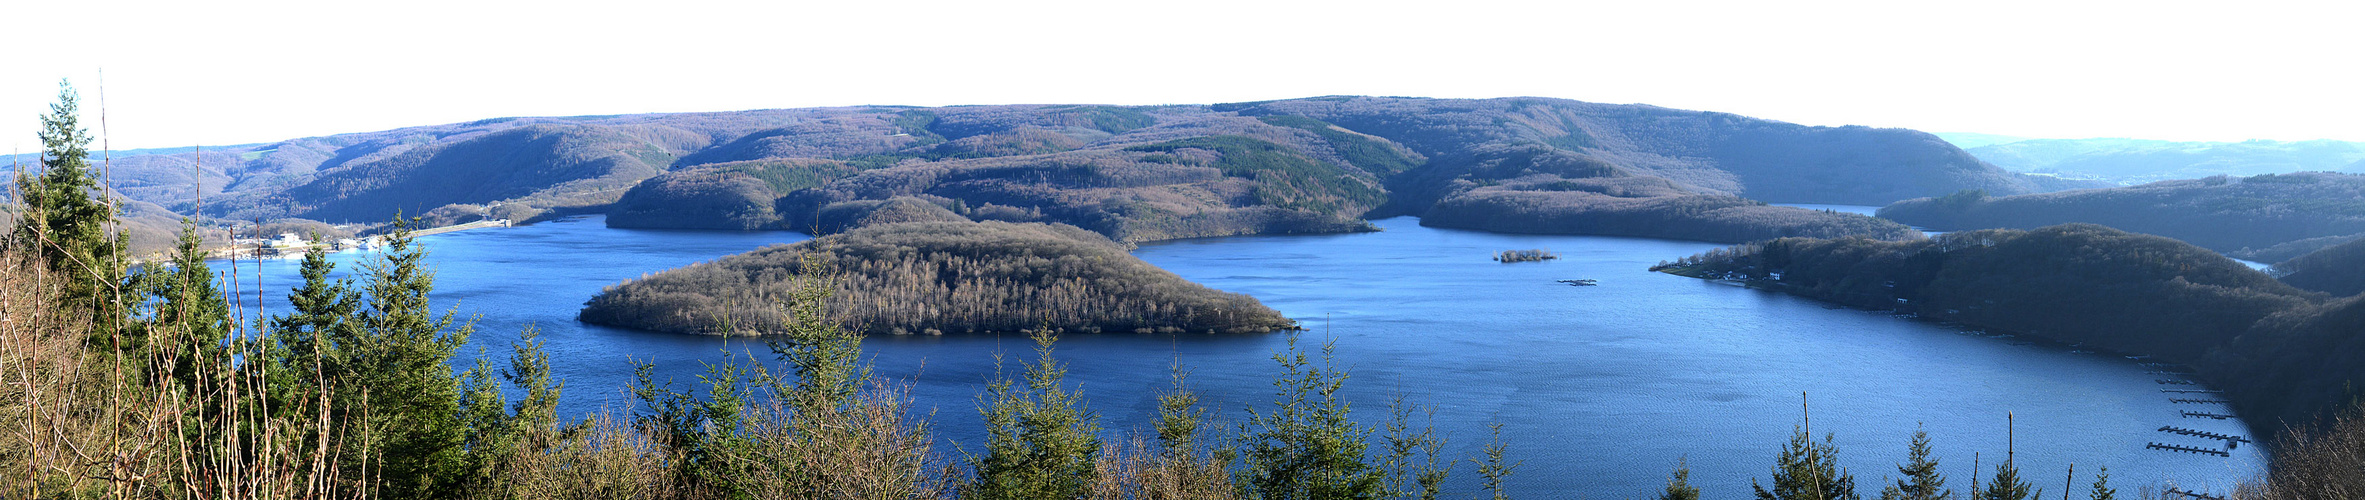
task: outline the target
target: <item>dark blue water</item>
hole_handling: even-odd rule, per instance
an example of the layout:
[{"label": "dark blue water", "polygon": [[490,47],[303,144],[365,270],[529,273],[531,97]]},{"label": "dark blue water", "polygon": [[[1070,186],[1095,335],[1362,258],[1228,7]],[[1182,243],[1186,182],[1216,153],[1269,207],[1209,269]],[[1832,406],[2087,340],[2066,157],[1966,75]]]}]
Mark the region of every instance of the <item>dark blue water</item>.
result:
[{"label": "dark blue water", "polygon": [[[1650,264],[1715,248],[1710,244],[1645,239],[1491,234],[1420,227],[1411,217],[1376,221],[1384,232],[1346,235],[1218,238],[1144,245],[1135,255],[1193,281],[1255,297],[1311,327],[1303,343],[1336,342],[1335,362],[1354,371],[1345,394],[1365,421],[1377,423],[1394,394],[1437,407],[1436,422],[1457,455],[1474,456],[1487,439],[1486,423],[1500,423],[1512,457],[1525,461],[1509,483],[1528,498],[1626,498],[1659,487],[1679,459],[1689,459],[1694,481],[1715,497],[1744,497],[1800,420],[1801,392],[1809,399],[1816,434],[1834,433],[1844,463],[1868,497],[1894,469],[1916,427],[1928,430],[1953,486],[1967,490],[1974,451],[1990,466],[2007,453],[2006,412],[2017,414],[2016,457],[2025,477],[2057,496],[2068,465],[2075,463],[2082,489],[2098,466],[2109,466],[2121,488],[2172,481],[2188,489],[2221,490],[2259,470],[2260,457],[2246,445],[2230,459],[2144,449],[2148,441],[2210,447],[2212,442],[2156,431],[2168,425],[2242,435],[2239,421],[2180,418],[2181,409],[2222,410],[2204,405],[2176,405],[2133,360],[1971,335],[1927,324],[1780,295],[1645,271]],[[467,231],[423,238],[437,270],[437,304],[480,316],[473,343],[501,356],[522,325],[539,324],[566,390],[563,411],[576,415],[620,406],[631,360],[649,362],[686,385],[723,351],[762,347],[704,337],[637,332],[578,324],[571,318],[604,285],[769,244],[805,239],[799,234],[620,230],[584,217],[517,228]],[[1285,336],[1119,335],[1065,337],[1060,354],[1111,434],[1146,427],[1174,363],[1190,368],[1192,386],[1225,418],[1240,419],[1242,406],[1269,401],[1278,367],[1270,360]],[[973,405],[998,350],[1024,360],[1030,345],[1024,338],[899,336],[866,341],[880,375],[909,381],[919,406],[935,409],[938,437],[975,449],[982,435]],[[266,261],[263,286],[274,308],[285,310],[284,289],[296,281],[296,261]],[[1498,250],[1549,248],[1560,260],[1506,265],[1488,260]],[[1453,485],[1458,493],[1475,494],[1471,468],[1464,463]],[[1597,278],[1599,287],[1571,287],[1554,279]]]}]

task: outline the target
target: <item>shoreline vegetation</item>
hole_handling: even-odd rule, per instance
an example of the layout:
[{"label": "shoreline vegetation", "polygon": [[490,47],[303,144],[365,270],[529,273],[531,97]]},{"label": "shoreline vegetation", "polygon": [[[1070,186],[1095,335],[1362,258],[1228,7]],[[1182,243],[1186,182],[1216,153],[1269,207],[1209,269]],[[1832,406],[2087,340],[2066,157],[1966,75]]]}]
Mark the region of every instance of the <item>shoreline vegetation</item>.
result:
[{"label": "shoreline vegetation", "polygon": [[2165,237],[2130,233],[2093,224],[2067,224],[2030,230],[1996,229],[1955,232],[1917,241],[1786,238],[1731,247],[1660,264],[1652,270],[1705,279],[1729,279],[1757,287],[1863,308],[1911,313],[1925,319],[2157,357],[2161,361],[2193,367],[2197,378],[2221,389],[2256,435],[2270,436],[2314,425],[2347,407],[2357,394],[2351,381],[2365,380],[2365,367],[2343,362],[2365,354],[2365,345],[2354,333],[2365,326],[2365,296],[2338,297],[2293,287],[2208,250]]}]

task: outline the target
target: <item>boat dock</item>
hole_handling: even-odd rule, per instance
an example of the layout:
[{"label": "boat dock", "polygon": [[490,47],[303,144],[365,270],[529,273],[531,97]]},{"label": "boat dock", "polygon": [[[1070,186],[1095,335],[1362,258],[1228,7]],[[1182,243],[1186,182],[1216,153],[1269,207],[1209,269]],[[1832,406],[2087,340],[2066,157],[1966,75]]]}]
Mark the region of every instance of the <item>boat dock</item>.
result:
[{"label": "boat dock", "polygon": [[2206,438],[2222,440],[2229,442],[2249,443],[2252,441],[2247,438],[2242,437],[2170,426],[2163,426],[2159,431]]},{"label": "boat dock", "polygon": [[2233,418],[2233,415],[2204,412],[2188,411],[2182,411],[2182,416],[2189,418],[2208,418],[2222,420]]},{"label": "boat dock", "polygon": [[2211,455],[2223,457],[2230,457],[2230,453],[2224,450],[2210,449],[2158,443],[2147,443],[2147,449],[2153,449]]},{"label": "boat dock", "polygon": [[2169,400],[2173,403],[2182,404],[2227,404],[2231,402],[2225,400],[2211,399],[2189,399],[2173,398]]}]

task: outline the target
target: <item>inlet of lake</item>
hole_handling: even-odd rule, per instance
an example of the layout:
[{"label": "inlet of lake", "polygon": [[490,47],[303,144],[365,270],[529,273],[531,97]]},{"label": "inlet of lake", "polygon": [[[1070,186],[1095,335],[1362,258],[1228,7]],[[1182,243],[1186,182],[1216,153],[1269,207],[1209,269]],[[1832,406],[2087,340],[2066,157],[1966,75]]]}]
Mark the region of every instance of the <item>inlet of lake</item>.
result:
[{"label": "inlet of lake", "polygon": [[[2239,446],[2227,457],[2148,449],[2150,442],[2222,450],[2224,442],[2162,431],[2170,426],[2246,437],[2239,420],[2183,417],[2183,411],[2226,412],[2219,404],[2175,404],[2170,399],[2215,399],[2215,395],[2162,392],[2187,388],[2126,357],[2003,338],[1727,284],[1649,272],[1650,265],[1720,247],[1709,243],[1631,238],[1500,234],[1421,227],[1414,218],[1380,219],[1378,233],[1210,238],[1145,244],[1134,255],[1199,284],[1253,296],[1305,325],[1300,347],[1333,343],[1332,363],[1352,373],[1342,393],[1359,421],[1378,426],[1394,396],[1431,408],[1450,457],[1478,458],[1496,423],[1510,459],[1521,462],[1507,485],[1524,498],[1631,498],[1657,491],[1680,461],[1709,498],[1745,498],[1753,481],[1767,482],[1776,455],[1802,421],[1802,393],[1817,440],[1829,433],[1860,494],[1872,498],[1895,473],[1915,429],[1927,430],[1951,487],[1968,491],[1976,453],[1982,482],[2009,453],[2027,480],[2057,496],[2073,463],[2079,496],[2103,466],[2124,495],[2146,484],[2222,493],[2263,468],[2257,446]],[[725,232],[610,229],[597,216],[423,237],[435,275],[434,304],[476,317],[476,332],[454,366],[469,366],[482,348],[501,366],[520,328],[538,325],[563,388],[562,418],[624,407],[633,362],[647,362],[685,391],[728,349],[772,359],[759,342],[595,327],[573,320],[582,303],[604,287],[654,272],[807,237],[791,232]],[[1272,359],[1289,335],[1123,334],[1065,335],[1056,351],[1111,440],[1148,428],[1178,363],[1212,415],[1237,424],[1251,406],[1270,407],[1280,369]],[[1023,336],[872,336],[863,345],[879,376],[906,382],[949,459],[981,449],[984,431],[975,406],[1000,351],[1015,361],[1033,359]],[[252,304],[259,288],[268,314],[287,313],[286,290],[299,282],[297,259],[240,262],[242,295]],[[1449,497],[1479,496],[1474,466],[1463,461],[1449,484]],[[1501,265],[1490,256],[1510,249],[1546,249],[1556,260]],[[356,270],[363,254],[335,254],[339,276]],[[1598,286],[1567,286],[1562,279],[1598,279]]]}]

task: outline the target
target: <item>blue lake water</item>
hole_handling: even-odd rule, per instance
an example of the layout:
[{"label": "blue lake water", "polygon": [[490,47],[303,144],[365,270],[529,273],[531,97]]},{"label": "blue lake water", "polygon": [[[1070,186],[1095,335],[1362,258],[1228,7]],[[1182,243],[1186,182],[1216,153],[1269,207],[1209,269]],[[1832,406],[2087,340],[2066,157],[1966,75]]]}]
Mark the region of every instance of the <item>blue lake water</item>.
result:
[{"label": "blue lake water", "polygon": [[[1752,477],[1763,481],[1778,450],[1799,422],[1804,392],[1817,436],[1830,432],[1861,493],[1872,497],[1902,459],[1913,430],[1927,429],[1954,488],[1968,489],[1974,453],[1989,467],[2007,454],[2006,412],[2016,414],[2016,459],[2025,476],[2054,496],[2073,462],[2081,489],[2103,465],[2122,488],[2166,482],[2218,493],[2261,469],[2262,457],[2247,445],[2225,458],[2145,449],[2149,442],[2216,448],[2216,442],[2158,431],[2164,425],[2243,435],[2239,421],[2181,418],[2180,410],[2224,411],[2212,405],[2172,404],[2155,376],[2129,359],[1971,335],[1934,325],[1776,294],[1646,271],[1651,264],[1715,248],[1714,244],[1629,238],[1497,234],[1421,227],[1412,217],[1374,221],[1385,231],[1364,234],[1214,238],[1142,245],[1134,254],[1192,281],[1256,297],[1307,326],[1302,345],[1335,342],[1334,362],[1353,371],[1344,393],[1362,420],[1377,424],[1393,395],[1436,407],[1436,423],[1454,455],[1475,457],[1498,422],[1512,457],[1523,461],[1509,485],[1526,498],[1627,498],[1658,488],[1679,459],[1689,461],[1693,480],[1713,498],[1746,497]],[[436,304],[479,316],[472,344],[501,357],[524,324],[539,325],[565,389],[562,411],[572,416],[621,406],[631,361],[651,362],[686,388],[724,350],[763,349],[749,342],[596,327],[572,320],[581,304],[604,286],[665,269],[806,237],[795,233],[624,230],[590,216],[514,228],[466,231],[422,238],[437,271]],[[1108,334],[1067,336],[1058,346],[1061,358],[1112,436],[1146,426],[1177,362],[1190,370],[1190,384],[1221,417],[1238,421],[1245,406],[1270,401],[1283,335],[1238,336]],[[974,450],[984,435],[973,408],[998,351],[1031,360],[1024,337],[957,336],[875,336],[864,344],[880,375],[908,381],[919,407],[934,409],[939,440]],[[297,260],[263,261],[260,288],[270,312],[284,312],[286,287],[297,283]],[[1500,250],[1546,248],[1559,260],[1502,265],[1489,259]],[[1456,495],[1477,494],[1473,469],[1465,462],[1451,484]],[[246,261],[241,289],[255,297],[254,263]],[[1571,287],[1554,279],[1597,278],[1599,287]],[[348,272],[360,254],[336,256]]]}]

